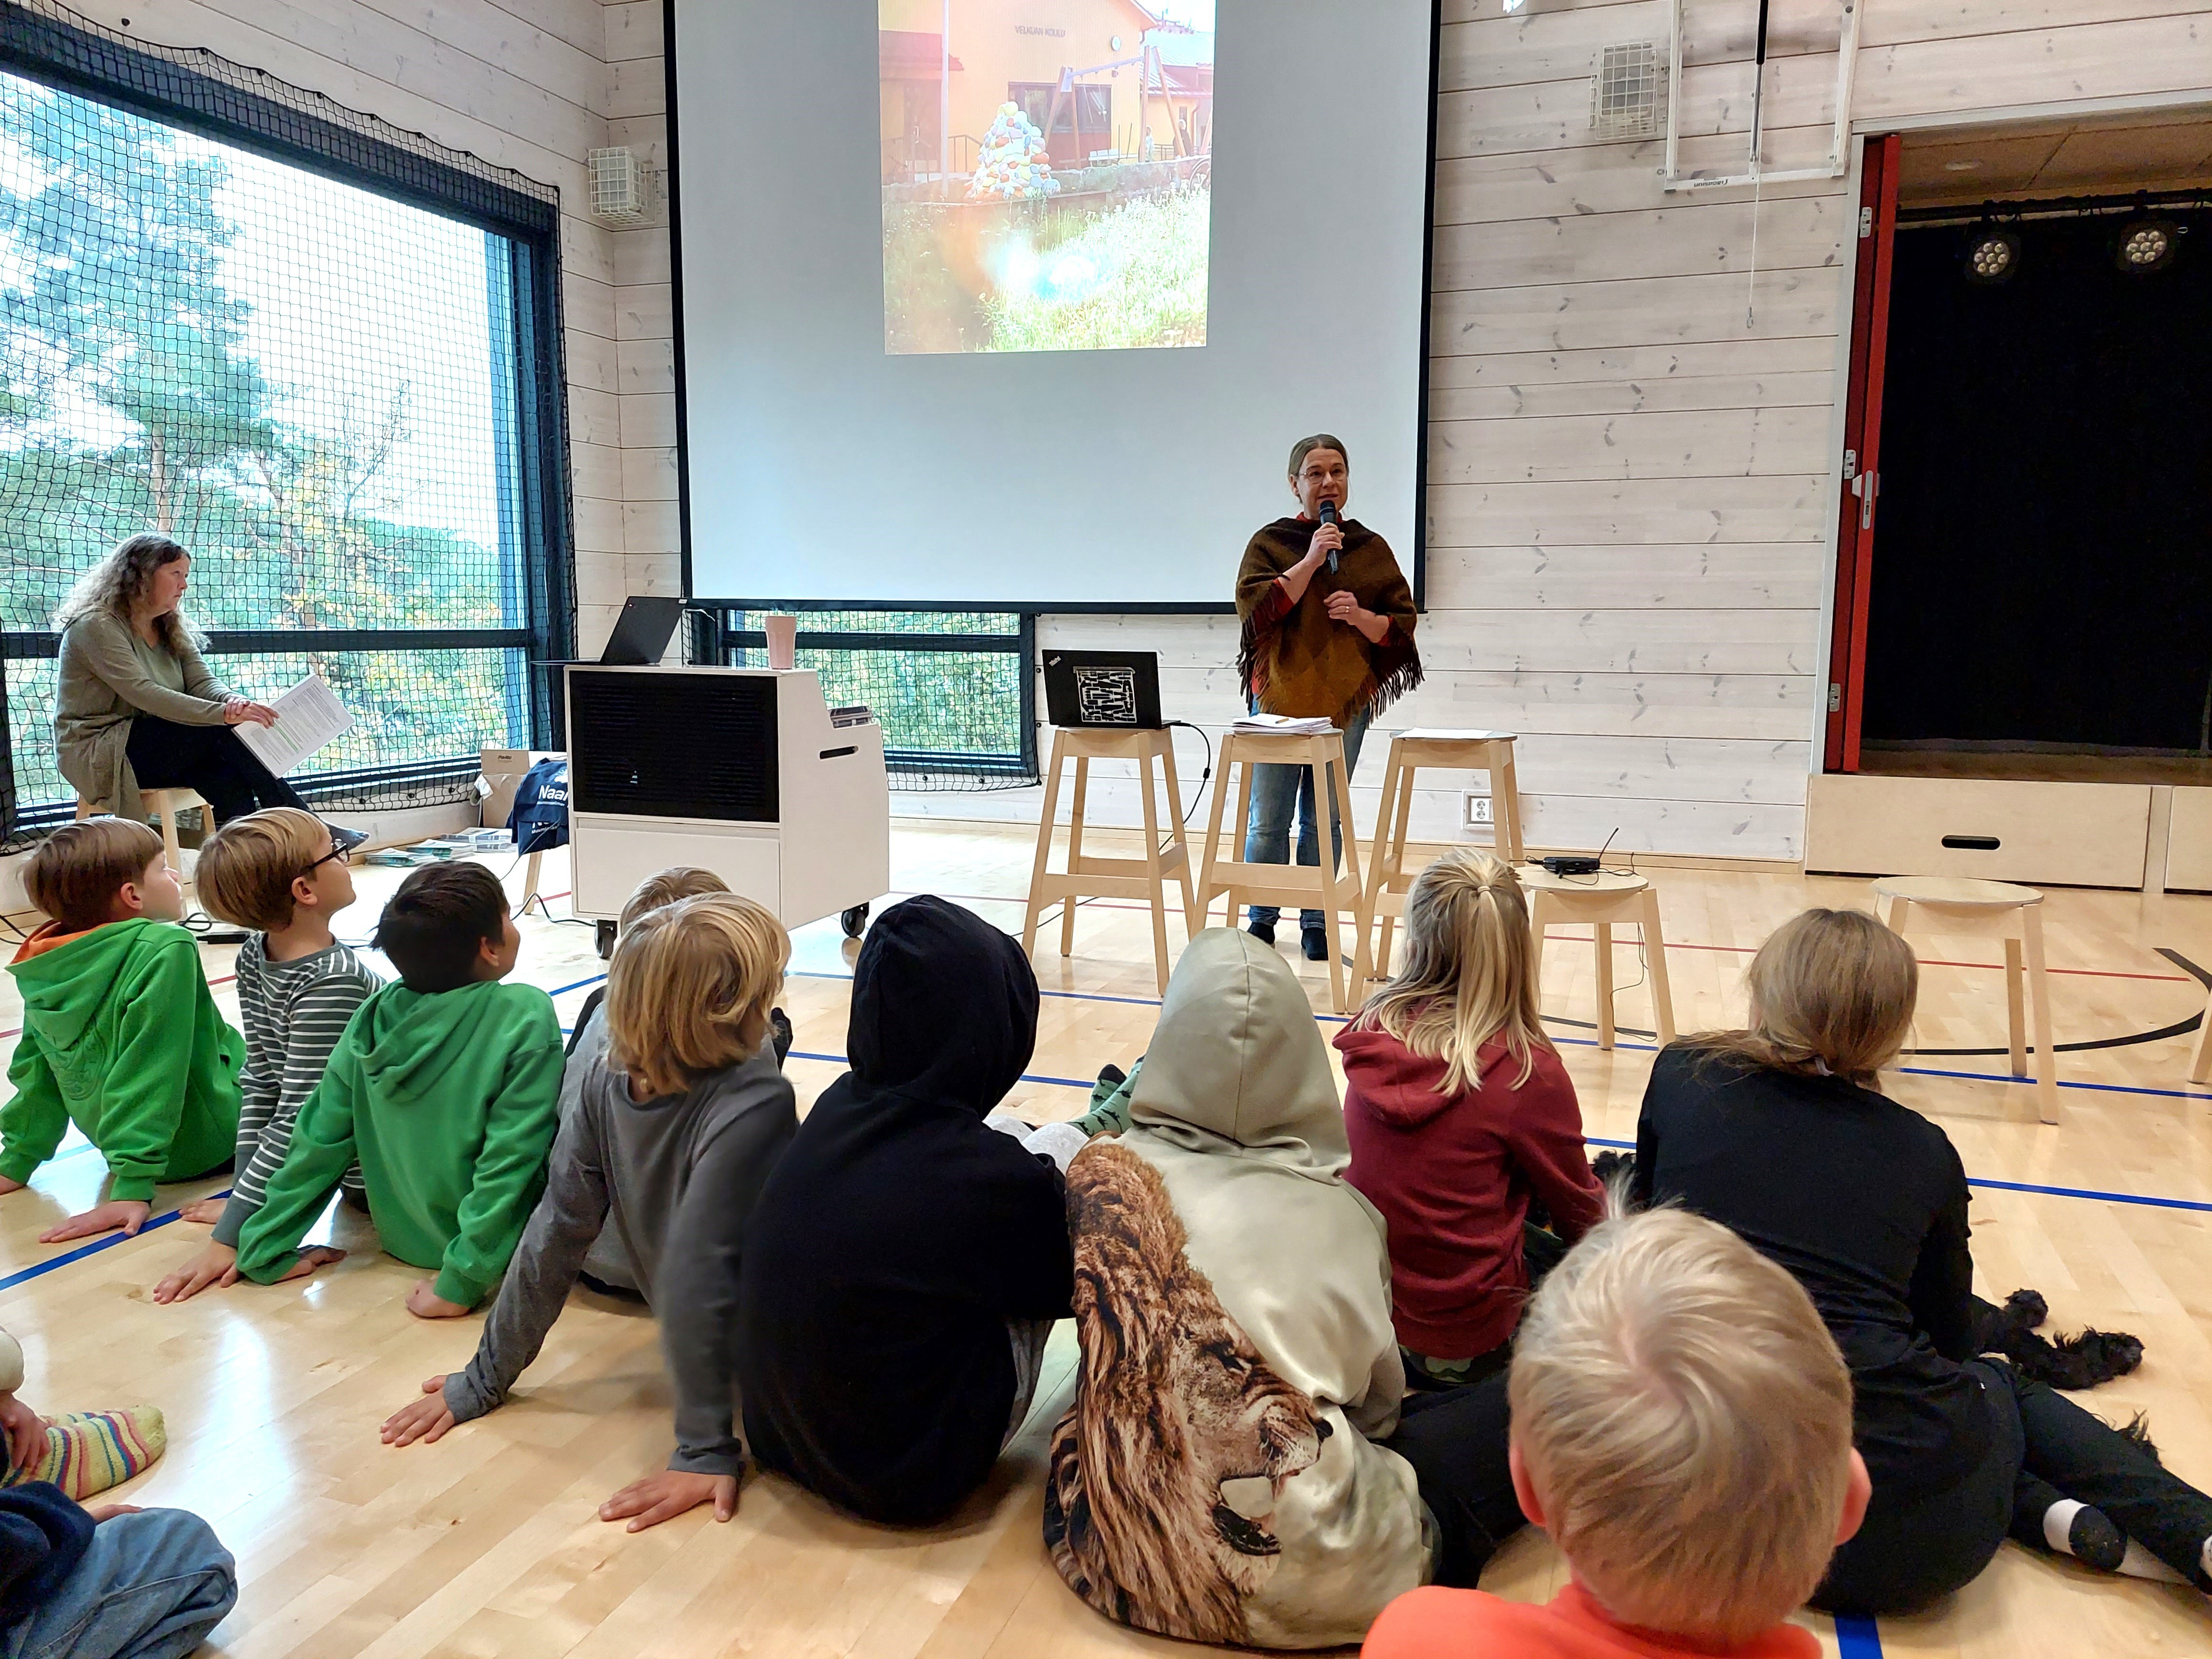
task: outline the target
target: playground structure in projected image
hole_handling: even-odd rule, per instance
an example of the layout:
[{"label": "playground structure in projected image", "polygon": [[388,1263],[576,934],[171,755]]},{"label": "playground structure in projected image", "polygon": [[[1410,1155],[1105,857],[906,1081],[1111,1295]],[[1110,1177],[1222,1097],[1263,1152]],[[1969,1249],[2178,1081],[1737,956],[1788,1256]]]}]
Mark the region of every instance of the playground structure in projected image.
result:
[{"label": "playground structure in projected image", "polygon": [[[893,354],[1200,346],[1206,341],[1214,35],[1125,0],[878,0],[885,349]],[[1211,5],[1180,7],[1211,24]]]}]

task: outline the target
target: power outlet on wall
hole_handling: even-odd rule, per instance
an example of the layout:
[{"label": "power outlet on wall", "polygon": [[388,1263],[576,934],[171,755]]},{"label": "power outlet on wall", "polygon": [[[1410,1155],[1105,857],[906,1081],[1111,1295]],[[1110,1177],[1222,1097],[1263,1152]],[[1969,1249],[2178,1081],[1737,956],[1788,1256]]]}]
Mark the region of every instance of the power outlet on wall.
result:
[{"label": "power outlet on wall", "polygon": [[1488,794],[1469,790],[1463,792],[1463,823],[1468,826],[1490,826],[1494,824],[1492,797]]}]

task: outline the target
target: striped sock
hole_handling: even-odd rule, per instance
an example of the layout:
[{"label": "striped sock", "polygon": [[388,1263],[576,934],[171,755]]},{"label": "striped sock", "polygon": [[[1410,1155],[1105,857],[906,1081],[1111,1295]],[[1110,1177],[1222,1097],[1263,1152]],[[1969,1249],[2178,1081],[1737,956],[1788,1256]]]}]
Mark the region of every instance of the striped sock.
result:
[{"label": "striped sock", "polygon": [[77,1502],[134,1478],[161,1456],[167,1444],[165,1422],[158,1407],[145,1406],[118,1411],[68,1414],[47,1420],[46,1454],[28,1470],[8,1472],[0,1485],[49,1480]]}]

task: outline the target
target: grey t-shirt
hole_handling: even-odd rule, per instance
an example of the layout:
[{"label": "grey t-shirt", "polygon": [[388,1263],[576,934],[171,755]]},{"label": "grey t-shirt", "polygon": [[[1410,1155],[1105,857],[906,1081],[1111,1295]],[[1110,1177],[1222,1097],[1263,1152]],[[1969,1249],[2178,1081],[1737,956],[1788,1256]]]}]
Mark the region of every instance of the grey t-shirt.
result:
[{"label": "grey t-shirt", "polygon": [[497,1407],[540,1349],[594,1240],[611,1233],[633,1268],[637,1288],[660,1319],[664,1352],[674,1386],[676,1448],[668,1468],[686,1472],[738,1475],[744,1468],[736,1391],[736,1303],[744,1230],[770,1170],[796,1133],[795,1097],[769,1044],[749,1060],[702,1080],[687,1093],[640,1103],[630,1099],[627,1077],[599,1059],[584,1074],[575,1109],[563,1117],[551,1156],[547,1188],[522,1237],[466,1371],[448,1375],[443,1395],[456,1419],[468,1420]]}]

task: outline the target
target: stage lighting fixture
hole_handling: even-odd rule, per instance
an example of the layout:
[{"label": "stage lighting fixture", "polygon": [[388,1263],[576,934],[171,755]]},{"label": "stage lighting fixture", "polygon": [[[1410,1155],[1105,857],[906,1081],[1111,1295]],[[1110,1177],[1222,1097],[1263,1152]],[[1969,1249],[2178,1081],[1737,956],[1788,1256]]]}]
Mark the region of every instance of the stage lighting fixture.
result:
[{"label": "stage lighting fixture", "polygon": [[2121,231],[2115,259],[2120,270],[2133,274],[2148,274],[2166,268],[2174,259],[2180,228],[2173,221],[2145,217],[2130,222]]},{"label": "stage lighting fixture", "polygon": [[1965,269],[1966,280],[1978,284],[1990,285],[2008,281],[2016,272],[2021,254],[2021,239],[2015,233],[1985,223],[1970,236]]}]

